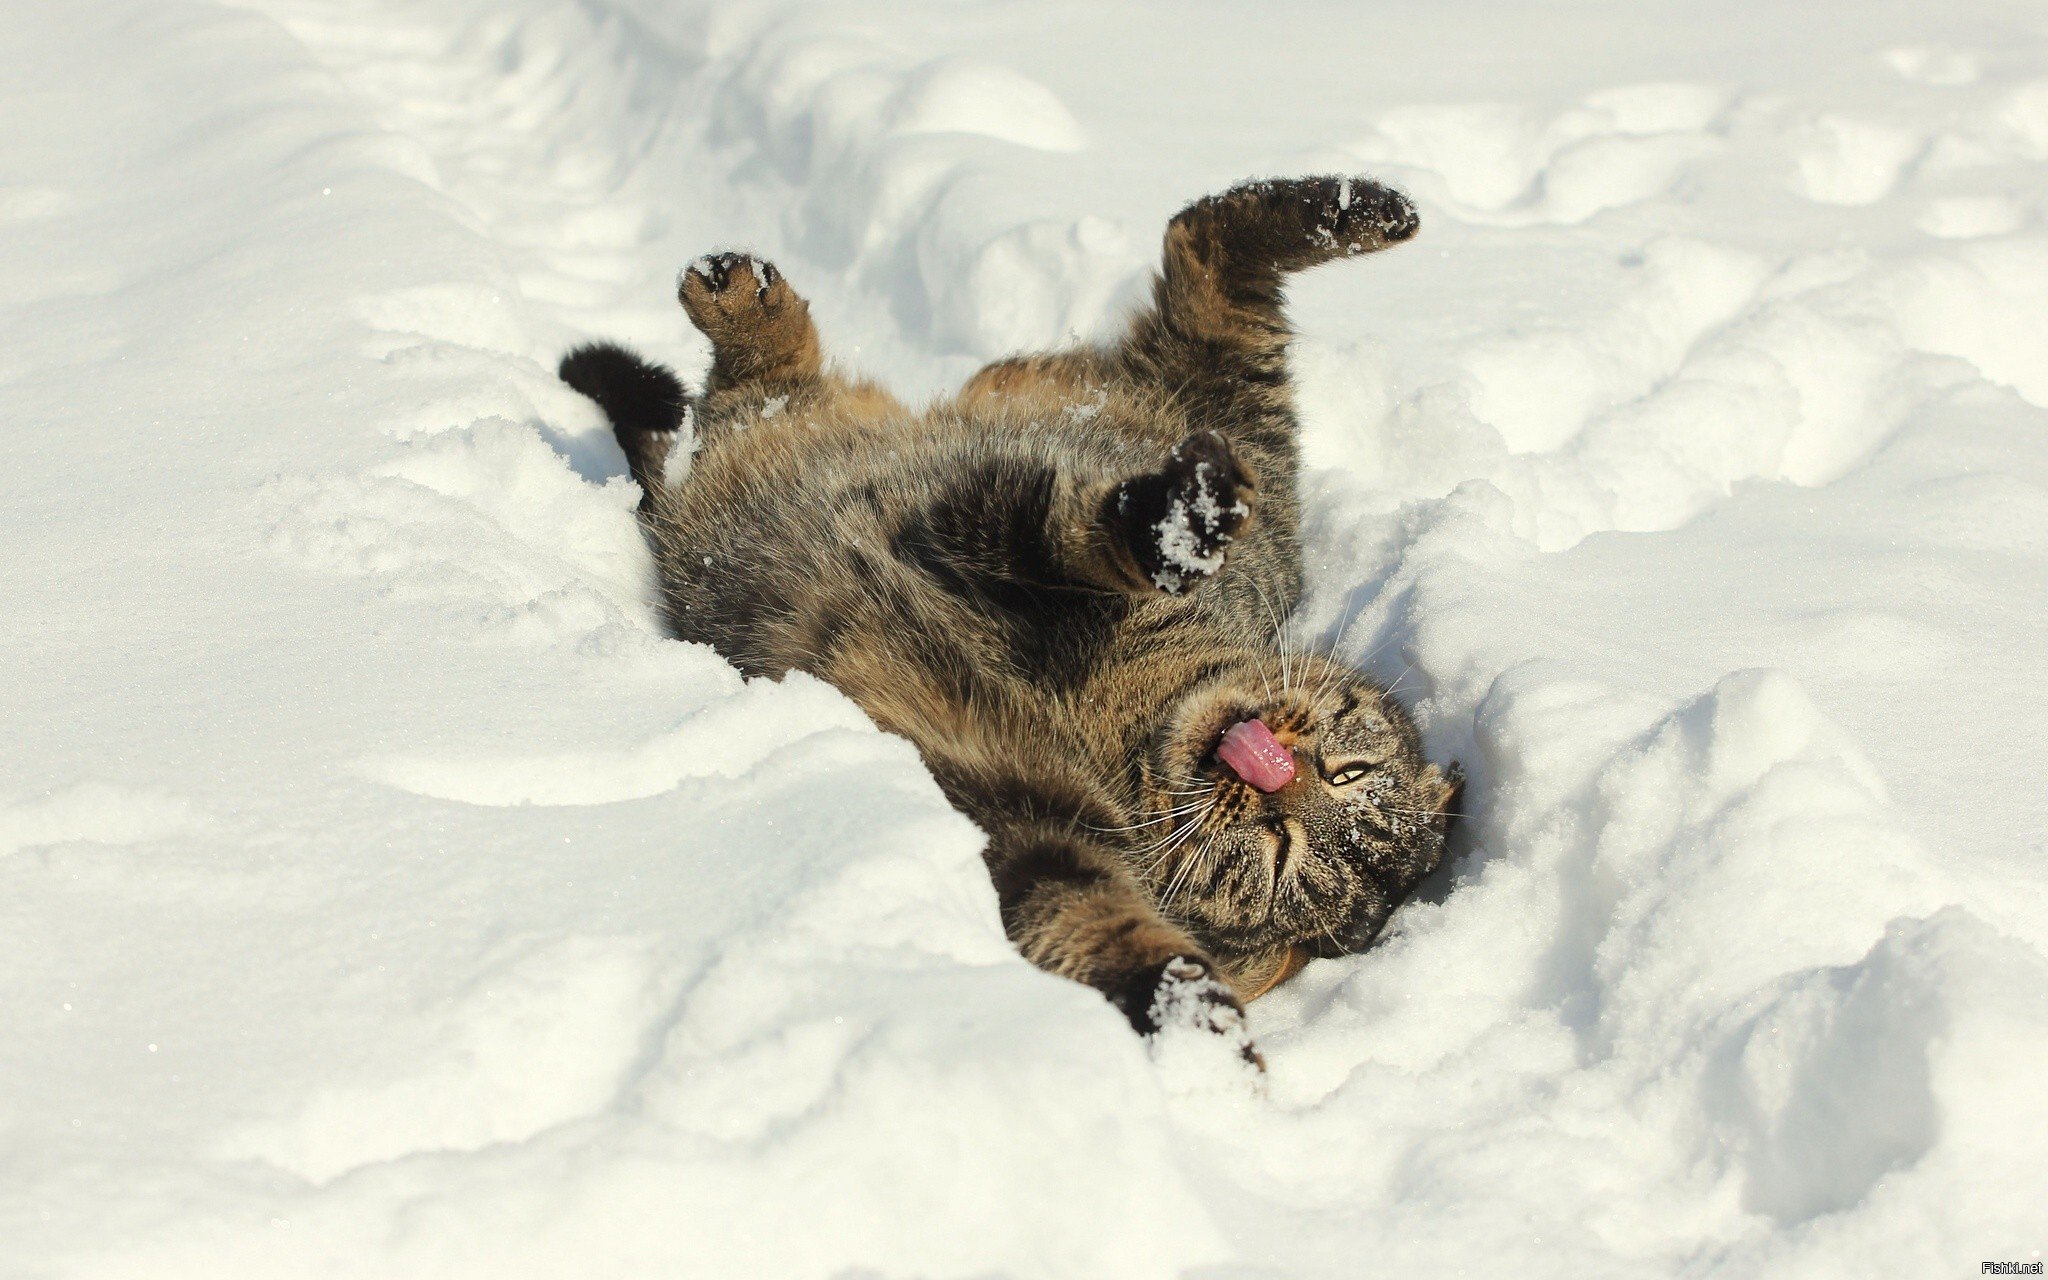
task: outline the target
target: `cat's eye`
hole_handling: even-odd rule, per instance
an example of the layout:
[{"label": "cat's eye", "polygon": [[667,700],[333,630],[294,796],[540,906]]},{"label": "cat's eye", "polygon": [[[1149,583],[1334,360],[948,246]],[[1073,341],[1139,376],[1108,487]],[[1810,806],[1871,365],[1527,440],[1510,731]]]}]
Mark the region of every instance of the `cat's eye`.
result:
[{"label": "cat's eye", "polygon": [[1372,771],[1372,766],[1362,762],[1353,762],[1330,769],[1325,776],[1328,783],[1333,786],[1342,787],[1351,785],[1366,778]]}]

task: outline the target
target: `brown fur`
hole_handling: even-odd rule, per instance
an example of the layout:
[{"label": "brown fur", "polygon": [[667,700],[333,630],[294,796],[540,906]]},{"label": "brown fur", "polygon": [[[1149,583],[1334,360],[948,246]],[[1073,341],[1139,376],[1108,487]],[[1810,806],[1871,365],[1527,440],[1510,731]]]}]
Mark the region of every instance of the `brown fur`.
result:
[{"label": "brown fur", "polygon": [[[1422,760],[1414,727],[1385,692],[1336,662],[1279,652],[1274,636],[1300,593],[1295,435],[1280,288],[1287,273],[1408,238],[1416,219],[1403,197],[1361,178],[1248,184],[1192,205],[1170,223],[1153,305],[1110,347],[1003,360],[981,371],[952,399],[913,413],[876,386],[827,370],[807,305],[771,265],[728,253],[697,261],[678,287],[686,312],[715,344],[704,396],[687,403],[698,451],[685,483],[659,482],[678,433],[628,428],[654,412],[621,390],[664,373],[610,347],[572,354],[563,375],[607,405],[647,498],[642,513],[660,564],[665,618],[678,638],[707,641],[753,676],[804,669],[840,687],[883,727],[914,741],[950,798],[988,832],[987,858],[1010,936],[1034,964],[1099,988],[1145,1031],[1176,1009],[1199,1008],[1212,1029],[1316,955],[1366,946],[1403,895],[1440,857],[1454,781]],[[1298,753],[1299,777],[1270,797],[1218,766],[1212,748],[1225,727],[1256,714]]]}]

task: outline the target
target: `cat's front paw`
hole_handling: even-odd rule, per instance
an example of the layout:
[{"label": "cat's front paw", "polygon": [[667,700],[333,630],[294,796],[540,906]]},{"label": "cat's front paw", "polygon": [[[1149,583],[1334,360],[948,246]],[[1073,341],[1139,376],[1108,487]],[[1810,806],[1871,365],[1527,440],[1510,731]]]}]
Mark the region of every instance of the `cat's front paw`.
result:
[{"label": "cat's front paw", "polygon": [[1222,571],[1230,547],[1252,518],[1255,485],[1251,475],[1221,434],[1205,430],[1176,445],[1159,471],[1122,482],[1113,495],[1113,516],[1119,526],[1126,551],[1146,583],[1168,594],[1179,595]]},{"label": "cat's front paw", "polygon": [[1136,972],[1111,998],[1140,1034],[1157,1039],[1193,1035],[1217,1040],[1232,1049],[1249,1066],[1263,1072],[1265,1063],[1249,1033],[1241,1001],[1208,961],[1194,955],[1180,955]]}]

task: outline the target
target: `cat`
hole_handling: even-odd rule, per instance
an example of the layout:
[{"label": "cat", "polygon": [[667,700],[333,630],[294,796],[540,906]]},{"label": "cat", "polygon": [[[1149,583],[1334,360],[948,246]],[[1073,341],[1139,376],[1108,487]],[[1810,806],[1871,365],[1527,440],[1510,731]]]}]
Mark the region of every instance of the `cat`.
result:
[{"label": "cat", "polygon": [[1385,689],[1315,653],[1283,653],[1275,637],[1301,593],[1296,436],[1281,289],[1288,274],[1411,239],[1419,219],[1405,196],[1366,178],[1252,181],[1191,204],[1170,221],[1151,303],[1111,345],[1005,359],[978,371],[955,397],[913,412],[876,384],[827,368],[807,303],[771,263],[737,252],[698,258],[680,275],[679,301],[714,349],[701,395],[691,396],[672,372],[605,342],[570,351],[559,375],[605,409],[643,495],[639,514],[659,566],[661,618],[675,638],[707,642],[751,677],[804,670],[837,686],[883,728],[910,739],[953,804],[981,826],[1004,929],[1030,962],[1098,989],[1143,1034],[1178,1025],[1227,1037],[1256,1063],[1242,1007],[1317,957],[1363,950],[1420,878],[1440,863],[1460,774],[1425,762],[1415,725]]}]

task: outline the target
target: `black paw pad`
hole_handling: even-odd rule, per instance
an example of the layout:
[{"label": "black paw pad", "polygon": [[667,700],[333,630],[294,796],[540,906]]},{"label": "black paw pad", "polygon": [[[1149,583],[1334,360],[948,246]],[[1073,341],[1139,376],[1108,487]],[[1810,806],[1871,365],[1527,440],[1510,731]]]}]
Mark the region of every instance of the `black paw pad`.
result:
[{"label": "black paw pad", "polygon": [[722,251],[698,257],[685,269],[680,291],[686,298],[694,286],[721,300],[730,290],[751,288],[757,302],[767,303],[770,290],[782,279],[773,263],[746,253]]},{"label": "black paw pad", "polygon": [[1324,205],[1323,232],[1340,251],[1354,256],[1413,238],[1421,223],[1413,203],[1403,194],[1366,178],[1349,176],[1320,180]]},{"label": "black paw pad", "polygon": [[1193,206],[1188,213],[1208,216],[1223,244],[1245,264],[1269,262],[1286,270],[1296,270],[1335,258],[1373,252],[1413,237],[1419,228],[1419,215],[1406,196],[1367,177],[1329,175],[1291,179],[1262,180],[1246,183]]},{"label": "black paw pad", "polygon": [[1203,431],[1176,446],[1159,472],[1125,481],[1113,493],[1113,513],[1129,553],[1148,582],[1167,594],[1179,595],[1223,570],[1227,549],[1251,518],[1253,481],[1221,434]]}]

